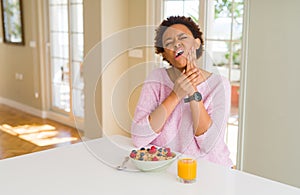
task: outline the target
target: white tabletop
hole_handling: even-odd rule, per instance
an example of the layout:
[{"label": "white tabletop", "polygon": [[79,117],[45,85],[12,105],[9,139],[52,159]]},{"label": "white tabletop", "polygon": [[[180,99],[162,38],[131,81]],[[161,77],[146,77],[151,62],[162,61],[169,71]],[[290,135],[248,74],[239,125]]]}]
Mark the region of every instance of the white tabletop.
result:
[{"label": "white tabletop", "polygon": [[2,160],[0,162],[0,194],[30,194],[69,195],[82,194],[86,195],[99,194],[185,194],[233,195],[236,194],[240,195],[267,194],[300,195],[300,189],[253,175],[223,167],[209,162],[198,160],[198,174],[196,183],[190,184],[185,184],[179,183],[176,179],[176,163],[173,163],[167,170],[160,172],[140,172],[129,162],[127,171],[119,171],[114,168],[120,164],[124,157],[128,155],[133,146],[129,138],[118,136],[113,136],[89,141],[44,151]]}]

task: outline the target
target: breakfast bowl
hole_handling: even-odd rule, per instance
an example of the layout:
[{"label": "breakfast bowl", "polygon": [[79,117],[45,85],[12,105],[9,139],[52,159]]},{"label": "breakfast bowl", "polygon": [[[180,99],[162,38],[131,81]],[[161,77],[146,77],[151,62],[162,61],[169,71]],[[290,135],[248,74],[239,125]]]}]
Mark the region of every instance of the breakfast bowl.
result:
[{"label": "breakfast bowl", "polygon": [[131,162],[135,165],[136,168],[142,171],[160,171],[164,170],[170,166],[174,161],[177,157],[176,153],[175,152],[171,152],[170,148],[164,148],[153,146],[149,147],[151,148],[144,148],[131,150],[130,157]]}]

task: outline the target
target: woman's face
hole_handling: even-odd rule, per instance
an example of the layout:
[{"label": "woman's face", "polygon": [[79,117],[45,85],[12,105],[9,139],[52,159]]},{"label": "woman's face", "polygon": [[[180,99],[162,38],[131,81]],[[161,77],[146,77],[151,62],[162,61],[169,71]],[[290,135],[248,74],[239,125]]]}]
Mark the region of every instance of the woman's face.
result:
[{"label": "woman's face", "polygon": [[181,24],[175,24],[169,27],[168,27],[166,31],[164,32],[162,40],[164,49],[163,56],[165,58],[175,67],[181,71],[185,69],[187,62],[187,58],[186,58],[192,47],[196,49],[199,47],[200,40],[193,37],[192,33],[185,25]]}]

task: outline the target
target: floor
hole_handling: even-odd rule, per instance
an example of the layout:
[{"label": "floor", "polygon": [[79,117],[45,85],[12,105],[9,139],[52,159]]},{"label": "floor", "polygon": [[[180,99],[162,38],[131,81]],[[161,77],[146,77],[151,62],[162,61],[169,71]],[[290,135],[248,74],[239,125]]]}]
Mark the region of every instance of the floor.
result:
[{"label": "floor", "polygon": [[[58,147],[75,143],[81,142],[82,133],[76,129],[56,122],[48,119],[42,119],[38,117],[31,115],[21,111],[2,104],[0,104],[0,159],[10,158],[21,155],[44,150]],[[17,133],[9,131],[5,132],[3,127],[12,127],[18,129]],[[45,125],[52,128],[50,129],[40,128],[39,130],[35,130],[39,127],[45,127]],[[40,142],[35,142],[37,140]]]}]

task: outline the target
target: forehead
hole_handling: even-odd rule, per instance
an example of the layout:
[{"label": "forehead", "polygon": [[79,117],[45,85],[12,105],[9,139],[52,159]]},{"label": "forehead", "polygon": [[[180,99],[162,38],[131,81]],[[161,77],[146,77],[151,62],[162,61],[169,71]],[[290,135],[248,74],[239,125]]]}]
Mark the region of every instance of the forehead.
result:
[{"label": "forehead", "polygon": [[193,36],[191,30],[190,32],[189,28],[182,24],[176,24],[169,26],[166,30],[163,35],[163,40],[165,40],[167,38],[174,36],[176,36],[183,33],[189,35]]}]

